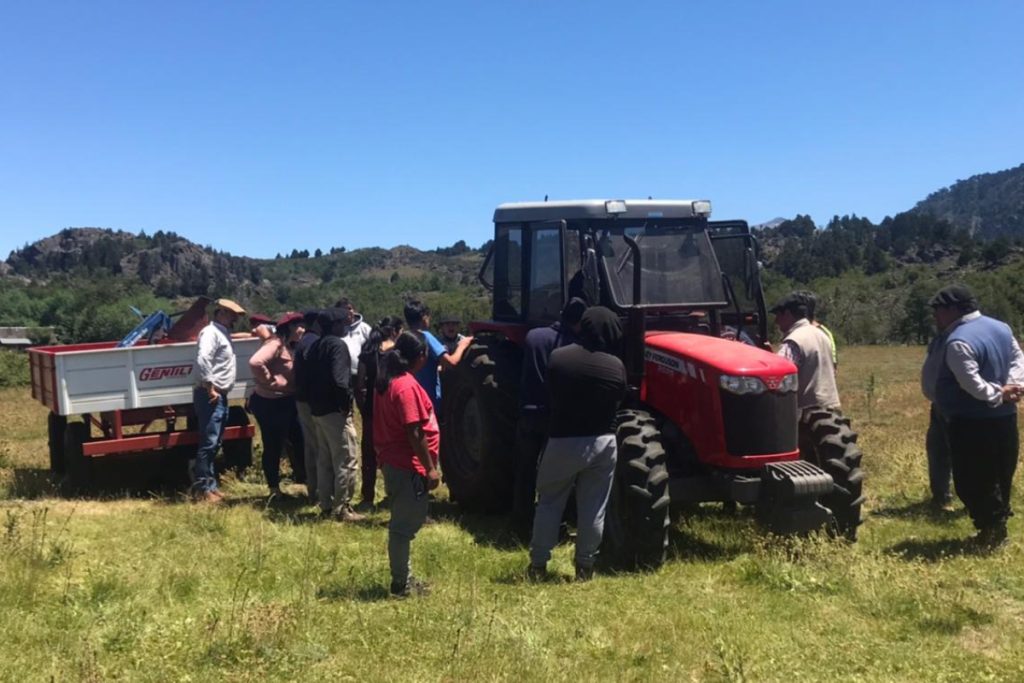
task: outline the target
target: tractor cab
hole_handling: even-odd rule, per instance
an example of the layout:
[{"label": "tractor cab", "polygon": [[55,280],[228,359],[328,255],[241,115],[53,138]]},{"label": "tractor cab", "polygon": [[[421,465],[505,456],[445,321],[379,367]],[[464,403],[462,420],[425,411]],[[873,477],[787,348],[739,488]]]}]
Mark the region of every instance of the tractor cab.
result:
[{"label": "tractor cab", "polygon": [[495,241],[481,272],[481,280],[493,293],[493,322],[506,331],[509,324],[529,327],[556,322],[563,303],[578,295],[593,305],[602,304],[625,315],[629,309],[642,308],[647,330],[693,331],[763,345],[767,339],[766,316],[757,257],[757,244],[745,221],[711,222],[709,201],[591,200],[586,201],[503,204],[495,211]]}]

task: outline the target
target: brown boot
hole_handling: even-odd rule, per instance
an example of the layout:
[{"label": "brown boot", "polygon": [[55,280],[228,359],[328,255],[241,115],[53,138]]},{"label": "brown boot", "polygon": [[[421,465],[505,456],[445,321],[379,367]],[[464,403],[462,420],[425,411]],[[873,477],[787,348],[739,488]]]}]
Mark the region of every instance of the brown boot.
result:
[{"label": "brown boot", "polygon": [[360,522],[367,519],[366,515],[361,514],[355,511],[350,505],[346,504],[335,511],[335,517],[338,521],[347,522]]}]

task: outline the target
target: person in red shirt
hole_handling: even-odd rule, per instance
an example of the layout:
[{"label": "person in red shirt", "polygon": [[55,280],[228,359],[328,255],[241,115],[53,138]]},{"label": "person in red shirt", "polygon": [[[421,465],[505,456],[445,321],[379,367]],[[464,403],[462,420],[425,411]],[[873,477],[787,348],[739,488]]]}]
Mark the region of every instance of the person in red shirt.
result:
[{"label": "person in red shirt", "polygon": [[437,465],[440,437],[436,415],[430,397],[413,375],[427,363],[427,347],[421,333],[404,332],[396,340],[393,348],[383,356],[380,374],[377,379],[374,403],[373,440],[378,462],[383,472],[386,492],[390,500],[391,518],[389,523],[388,550],[391,575],[390,594],[399,597],[428,593],[426,584],[412,576],[410,569],[410,545],[427,517],[428,493],[439,485],[440,475]]}]

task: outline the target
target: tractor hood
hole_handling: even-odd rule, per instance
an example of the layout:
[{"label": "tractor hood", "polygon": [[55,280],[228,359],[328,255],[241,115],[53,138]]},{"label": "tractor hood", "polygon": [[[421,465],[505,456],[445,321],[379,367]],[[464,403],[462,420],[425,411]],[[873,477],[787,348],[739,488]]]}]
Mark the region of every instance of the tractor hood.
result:
[{"label": "tractor hood", "polygon": [[679,358],[695,362],[723,373],[733,375],[767,377],[780,377],[798,372],[796,366],[788,360],[763,349],[739,342],[706,335],[688,333],[652,331],[646,335],[646,347],[649,360],[652,353],[660,352]]}]

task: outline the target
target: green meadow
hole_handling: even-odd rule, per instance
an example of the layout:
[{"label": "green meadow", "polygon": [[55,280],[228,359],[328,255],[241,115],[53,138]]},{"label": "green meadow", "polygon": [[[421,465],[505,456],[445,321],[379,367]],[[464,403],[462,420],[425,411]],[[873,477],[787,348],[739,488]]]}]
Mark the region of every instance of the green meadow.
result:
[{"label": "green meadow", "polygon": [[962,510],[936,516],[929,512],[923,444],[928,412],[917,385],[921,347],[843,348],[839,376],[844,407],[860,437],[866,471],[866,518],[858,543],[768,538],[758,530],[749,512],[710,504],[675,516],[669,563],[654,573],[601,575],[585,585],[572,582],[571,542],[559,547],[552,568],[565,579],[536,585],[525,581],[526,550],[512,543],[500,518],[462,514],[439,490],[429,524],[413,544],[414,569],[434,587],[429,597],[395,601],[387,596],[386,510],[357,525],[323,522],[299,499],[268,506],[257,465],[244,482],[226,482],[227,506],[197,506],[174,494],[107,493],[90,499],[61,500],[47,476],[46,410],[32,401],[26,388],[0,389],[0,678],[13,681],[380,681],[601,680],[628,681],[1024,681],[1024,524],[1011,519],[1009,545],[993,555],[976,555],[965,541],[973,532]]}]

